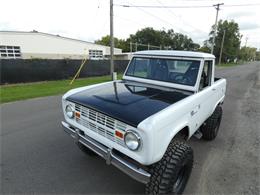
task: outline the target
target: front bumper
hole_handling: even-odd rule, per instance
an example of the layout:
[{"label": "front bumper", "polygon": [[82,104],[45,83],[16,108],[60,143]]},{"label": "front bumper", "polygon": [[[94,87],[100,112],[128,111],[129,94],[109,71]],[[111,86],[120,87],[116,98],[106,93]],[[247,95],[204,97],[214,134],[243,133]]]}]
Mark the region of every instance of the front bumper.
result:
[{"label": "front bumper", "polygon": [[62,121],[62,125],[63,127],[65,132],[67,133],[77,141],[89,148],[89,149],[93,151],[106,160],[106,162],[108,165],[112,164],[113,165],[134,179],[140,182],[145,184],[149,182],[150,178],[150,173],[130,162],[124,159],[118,155],[111,149],[98,142],[90,137],[86,135],[81,135],[79,130],[78,129],[71,126],[67,123]]}]

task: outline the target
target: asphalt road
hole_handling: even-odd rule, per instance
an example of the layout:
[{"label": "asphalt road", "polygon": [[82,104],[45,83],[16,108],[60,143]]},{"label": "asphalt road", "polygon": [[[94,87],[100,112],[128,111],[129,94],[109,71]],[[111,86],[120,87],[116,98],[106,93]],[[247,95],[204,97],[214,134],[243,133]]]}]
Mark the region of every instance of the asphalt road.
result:
[{"label": "asphalt road", "polygon": [[[71,138],[63,132],[59,121],[63,120],[61,109],[60,96],[49,97],[23,101],[1,105],[1,135],[0,139],[1,155],[1,189],[0,193],[44,193],[73,194],[80,193],[85,194],[89,193],[128,194],[144,193],[143,185],[133,180],[112,166],[107,166],[104,160],[97,157],[89,157],[83,154],[74,144]],[[194,138],[189,141],[194,150],[195,158],[194,168],[190,179],[185,191],[186,194],[224,194],[237,193],[260,194],[260,146],[260,63],[253,63],[236,67],[217,69],[217,75],[228,79],[227,96],[223,107],[224,113],[218,137],[213,142],[208,142]]]}]

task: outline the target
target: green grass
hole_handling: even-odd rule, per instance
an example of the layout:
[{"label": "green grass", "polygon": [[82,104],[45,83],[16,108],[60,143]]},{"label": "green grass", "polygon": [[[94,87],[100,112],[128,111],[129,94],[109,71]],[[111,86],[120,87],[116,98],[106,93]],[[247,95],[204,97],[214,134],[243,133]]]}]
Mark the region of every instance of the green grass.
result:
[{"label": "green grass", "polygon": [[243,63],[241,62],[236,62],[238,63],[231,62],[233,63],[222,63],[219,65],[220,64],[216,64],[217,67],[230,67],[240,65]]},{"label": "green grass", "polygon": [[[6,85],[2,85],[0,88],[0,103],[12,102],[13,101],[22,100],[39,97],[50,96],[55,95],[62,94],[71,89],[83,86],[109,81],[111,80],[111,76],[100,76],[98,77],[91,77],[82,79],[78,79],[71,85],[69,85],[69,84],[71,80],[70,80],[48,81],[44,82],[17,84]],[[122,75],[118,75],[118,78],[121,79]]]}]

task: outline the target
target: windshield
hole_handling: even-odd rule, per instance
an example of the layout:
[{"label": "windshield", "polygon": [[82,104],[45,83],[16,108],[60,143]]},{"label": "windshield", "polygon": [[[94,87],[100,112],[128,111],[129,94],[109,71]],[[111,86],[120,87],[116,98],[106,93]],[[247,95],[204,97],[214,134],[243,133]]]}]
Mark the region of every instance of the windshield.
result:
[{"label": "windshield", "polygon": [[172,59],[152,58],[138,57],[134,57],[130,63],[126,72],[126,76],[136,77],[141,78],[167,82],[186,85],[193,86],[195,85],[200,65],[200,60],[192,60]]}]

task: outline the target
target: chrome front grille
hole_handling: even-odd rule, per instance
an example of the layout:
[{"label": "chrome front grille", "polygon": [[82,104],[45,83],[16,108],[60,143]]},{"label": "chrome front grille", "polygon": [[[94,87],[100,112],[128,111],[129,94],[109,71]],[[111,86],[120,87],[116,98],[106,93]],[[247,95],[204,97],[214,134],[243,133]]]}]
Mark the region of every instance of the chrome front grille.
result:
[{"label": "chrome front grille", "polygon": [[126,124],[112,118],[108,116],[91,109],[85,107],[78,104],[75,104],[75,110],[80,113],[80,117],[76,117],[76,121],[80,124],[94,132],[95,132],[119,144],[125,147],[125,145],[123,139],[116,136],[115,135],[115,130],[119,130],[120,132],[124,134],[126,130],[127,126]]}]

